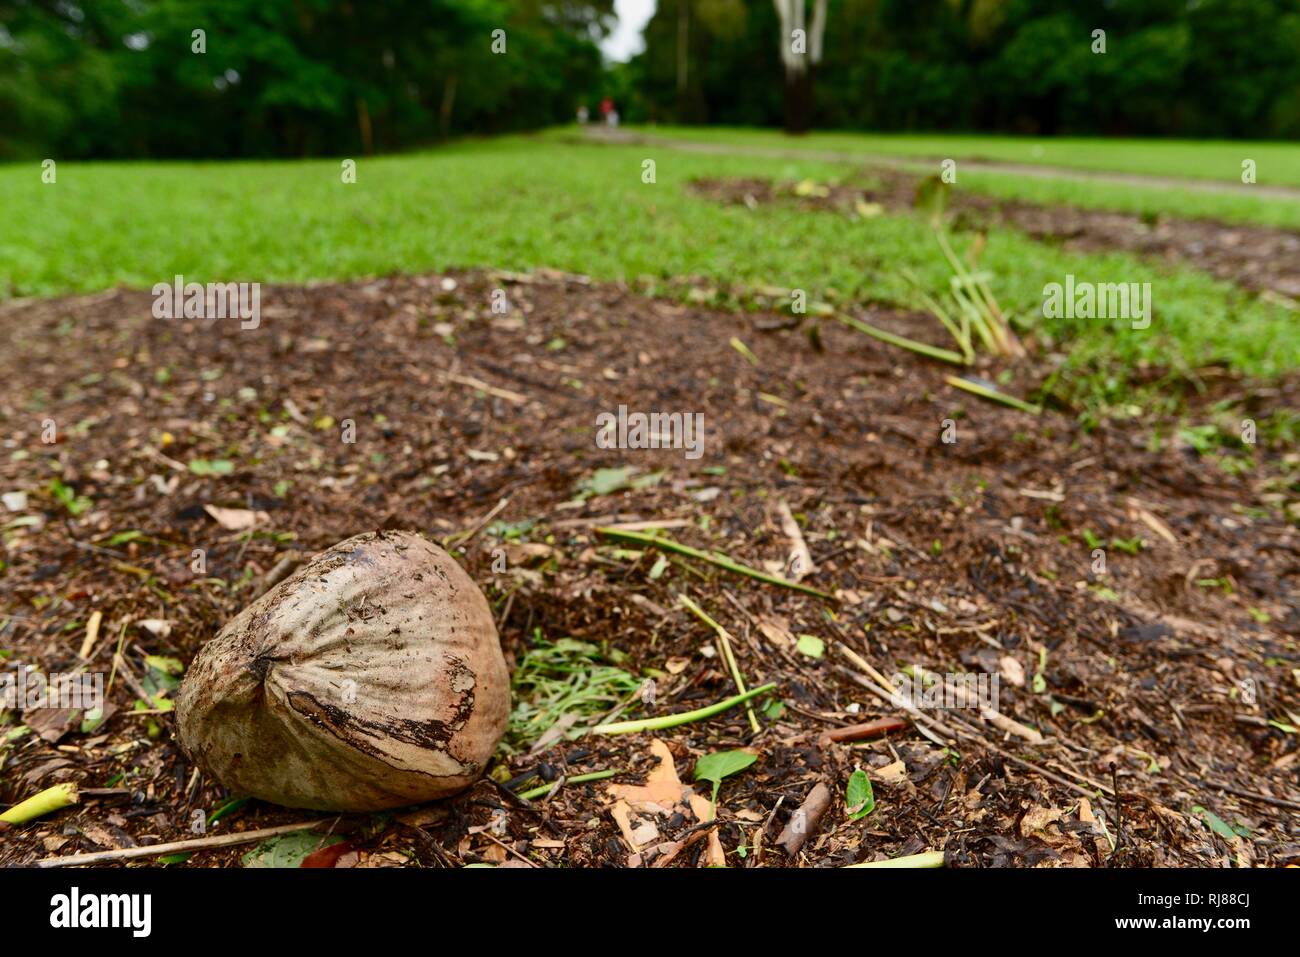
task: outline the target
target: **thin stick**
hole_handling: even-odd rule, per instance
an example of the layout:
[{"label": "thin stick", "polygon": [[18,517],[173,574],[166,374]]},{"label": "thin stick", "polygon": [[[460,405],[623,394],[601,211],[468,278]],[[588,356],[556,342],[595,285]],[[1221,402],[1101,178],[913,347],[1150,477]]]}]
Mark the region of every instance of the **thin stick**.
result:
[{"label": "thin stick", "polygon": [[700,709],[652,718],[600,725],[592,729],[592,733],[605,734],[624,734],[666,729],[708,718],[776,688],[776,682],[771,682],[741,695],[736,695]]},{"label": "thin stick", "polygon": [[493,386],[481,380],[475,378],[452,373],[445,373],[444,377],[448,381],[478,390],[490,395],[518,404],[522,404],[528,402],[528,397],[519,393]]},{"label": "thin stick", "polygon": [[36,867],[45,868],[71,866],[162,855],[249,843],[263,839],[297,831],[310,830],[329,822],[331,819],[317,819],[312,821],[242,832],[146,846],[41,859],[36,862]]},{"label": "thin stick", "polygon": [[830,729],[821,733],[818,742],[839,743],[854,742],[881,736],[893,731],[906,729],[907,724],[903,719],[891,717],[885,717],[868,722]]},{"label": "thin stick", "polygon": [[1229,794],[1248,799],[1276,806],[1300,811],[1300,802],[1289,800],[1258,792],[1241,789],[1209,780],[1201,779],[1201,783]]},{"label": "thin stick", "polygon": [[895,701],[896,689],[886,681],[882,675],[843,642],[837,642],[837,647],[857,666],[872,677],[874,684],[859,676],[849,669],[841,668],[842,672],[852,678],[861,686],[883,700],[902,707],[918,721],[947,736],[953,744],[959,739],[970,740],[1010,761],[1076,793],[1095,799],[1098,792],[1113,795],[1112,789],[1103,787],[1093,790],[1086,789],[1064,777],[1018,757],[990,742],[978,734],[965,728],[953,728],[921,713],[907,701]]},{"label": "thin stick", "polygon": [[967,365],[965,359],[957,353],[891,333],[851,317],[836,314],[835,318],[848,326],[879,340],[926,356],[957,365]]},{"label": "thin stick", "polygon": [[489,522],[506,507],[509,501],[509,497],[500,499],[495,507],[486,514],[473,526],[466,530],[448,537],[444,542],[447,547],[467,542],[471,539]]},{"label": "thin stick", "polygon": [[104,698],[105,702],[110,699],[122,650],[124,640],[128,625],[127,621],[123,621],[113,659],[108,683]]},{"label": "thin stick", "polygon": [[935,851],[880,861],[866,862],[845,866],[849,868],[939,868],[944,866],[944,851]]},{"label": "thin stick", "polygon": [[858,668],[871,677],[880,685],[883,690],[888,691],[892,694],[897,690],[886,678],[852,648],[842,641],[837,644],[842,653],[852,661]]},{"label": "thin stick", "polygon": [[539,868],[537,864],[513,848],[484,830],[480,834],[501,847],[510,854],[518,858],[531,868]]},{"label": "thin stick", "polygon": [[[739,694],[745,694],[747,690],[741,673],[736,662],[730,642],[730,637],[726,629],[713,619],[685,594],[678,596],[681,603],[714,630],[720,642],[725,660],[730,669]],[[754,733],[758,734],[761,730],[751,705],[747,703],[746,707],[748,718]]]},{"label": "thin stick", "polygon": [[762,581],[813,595],[828,601],[837,601],[832,595],[790,580],[762,572],[737,562],[724,555],[712,554],[658,536],[626,531],[606,526],[596,527],[595,532],[604,536],[636,543],[686,555],[713,564],[718,567]]}]

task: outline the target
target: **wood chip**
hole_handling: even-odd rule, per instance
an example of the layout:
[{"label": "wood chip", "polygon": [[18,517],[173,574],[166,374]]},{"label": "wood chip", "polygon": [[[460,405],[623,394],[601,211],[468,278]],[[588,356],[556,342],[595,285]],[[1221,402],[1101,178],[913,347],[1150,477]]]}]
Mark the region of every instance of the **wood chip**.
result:
[{"label": "wood chip", "polygon": [[790,549],[787,560],[787,574],[792,581],[799,581],[806,576],[816,571],[810,552],[800,528],[787,503],[781,501],[776,504],[783,534],[790,540]]},{"label": "wood chip", "polygon": [[103,616],[102,611],[96,610],[91,615],[87,623],[85,634],[78,656],[83,660],[87,660],[90,656],[97,641]]},{"label": "wood chip", "polygon": [[831,793],[824,783],[818,782],[811,790],[800,806],[791,816],[789,821],[778,836],[777,843],[792,857],[796,856],[805,843],[817,830],[831,802]]}]

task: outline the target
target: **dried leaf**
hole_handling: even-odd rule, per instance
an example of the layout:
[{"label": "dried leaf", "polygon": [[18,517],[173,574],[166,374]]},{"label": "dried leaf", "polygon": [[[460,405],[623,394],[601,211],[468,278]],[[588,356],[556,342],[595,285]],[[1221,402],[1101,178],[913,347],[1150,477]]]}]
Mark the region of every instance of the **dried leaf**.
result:
[{"label": "dried leaf", "polygon": [[255,527],[258,523],[267,519],[268,515],[264,512],[242,509],[227,508],[208,504],[204,506],[204,511],[211,517],[224,529],[231,531],[243,531]]}]

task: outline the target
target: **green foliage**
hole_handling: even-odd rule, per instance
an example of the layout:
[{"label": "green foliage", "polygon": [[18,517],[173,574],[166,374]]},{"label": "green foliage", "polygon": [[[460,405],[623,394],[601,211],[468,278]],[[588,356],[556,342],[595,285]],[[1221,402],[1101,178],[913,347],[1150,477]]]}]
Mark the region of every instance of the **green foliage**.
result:
[{"label": "green foliage", "polygon": [[814,635],[804,633],[799,634],[796,645],[796,649],[803,655],[816,659],[823,657],[825,649],[825,644],[822,639]]},{"label": "green foliage", "polygon": [[657,484],[663,477],[663,472],[655,472],[637,476],[638,469],[630,466],[616,468],[601,468],[579,481],[575,489],[579,500],[611,494],[618,491],[647,488]]},{"label": "green foliage", "polygon": [[228,475],[233,473],[234,469],[233,463],[227,460],[211,460],[197,459],[189,462],[188,467],[193,474],[206,477]]},{"label": "green foliage", "polygon": [[1231,842],[1238,837],[1250,837],[1249,831],[1243,827],[1230,825],[1213,812],[1199,805],[1194,805],[1191,811],[1203,819],[1214,833]]},{"label": "green foliage", "polygon": [[323,835],[303,830],[273,837],[243,855],[242,863],[245,868],[299,868],[306,857],[320,849],[342,842],[343,838],[337,835]]},{"label": "green foliage", "polygon": [[49,491],[52,498],[74,518],[93,507],[93,501],[84,495],[80,495],[60,480],[56,478],[49,483]]},{"label": "green foliage", "polygon": [[705,780],[713,783],[711,800],[715,805],[722,780],[747,768],[757,760],[757,755],[747,751],[733,750],[713,753],[700,758],[695,765],[694,779],[698,781]]},{"label": "green foliage", "polygon": [[[1084,5],[1074,0],[984,0],[960,3],[927,0],[830,0],[822,59],[815,71],[814,126],[881,130],[993,128],[1045,134],[1141,132],[1158,135],[1295,137],[1300,127],[1300,10],[1292,0],[1202,0],[1196,3],[1143,0]],[[681,31],[680,5],[688,0],[660,0],[646,31],[646,51],[619,72],[633,120],[779,126],[783,117],[782,72],[778,49],[780,29],[773,4],[731,0],[690,0],[686,34]],[[1093,52],[1095,29],[1106,30],[1106,52]],[[684,38],[687,70],[682,77],[678,64]]]},{"label": "green foliage", "polygon": [[[0,0],[0,156],[246,156],[363,153],[406,146],[449,134],[529,128],[572,117],[578,101],[600,95],[601,62],[595,42],[607,27],[613,0],[587,0],[558,7],[543,0],[368,0],[364,3],[307,0],[151,0],[147,2],[47,3]],[[506,52],[492,52],[493,30],[505,30]],[[204,52],[196,52],[195,29],[204,29]]]},{"label": "green foliage", "polygon": [[[624,670],[605,663],[605,657],[596,645],[566,637],[552,643],[541,640],[539,633],[516,667],[513,678],[514,709],[511,713],[507,741],[510,746],[522,747],[534,741],[568,714],[577,719],[592,718],[609,711],[641,685],[636,677]],[[579,734],[581,729],[575,727],[573,734]]]},{"label": "green foliage", "polygon": [[867,772],[858,767],[850,776],[846,791],[846,807],[851,821],[856,821],[872,812],[875,806],[874,793]]}]

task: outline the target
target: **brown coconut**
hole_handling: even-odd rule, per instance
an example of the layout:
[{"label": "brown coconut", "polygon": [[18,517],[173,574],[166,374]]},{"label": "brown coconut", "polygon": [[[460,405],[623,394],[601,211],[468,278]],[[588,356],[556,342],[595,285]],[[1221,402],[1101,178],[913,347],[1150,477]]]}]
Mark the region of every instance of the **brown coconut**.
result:
[{"label": "brown coconut", "polygon": [[243,610],[201,650],[184,677],[176,699],[180,744],[193,760],[230,790],[287,806],[342,811],[368,811],[433,800],[464,789],[481,775],[507,725],[510,681],[486,598],[457,563],[441,549],[414,533],[386,531],[355,536],[325,551]]}]

